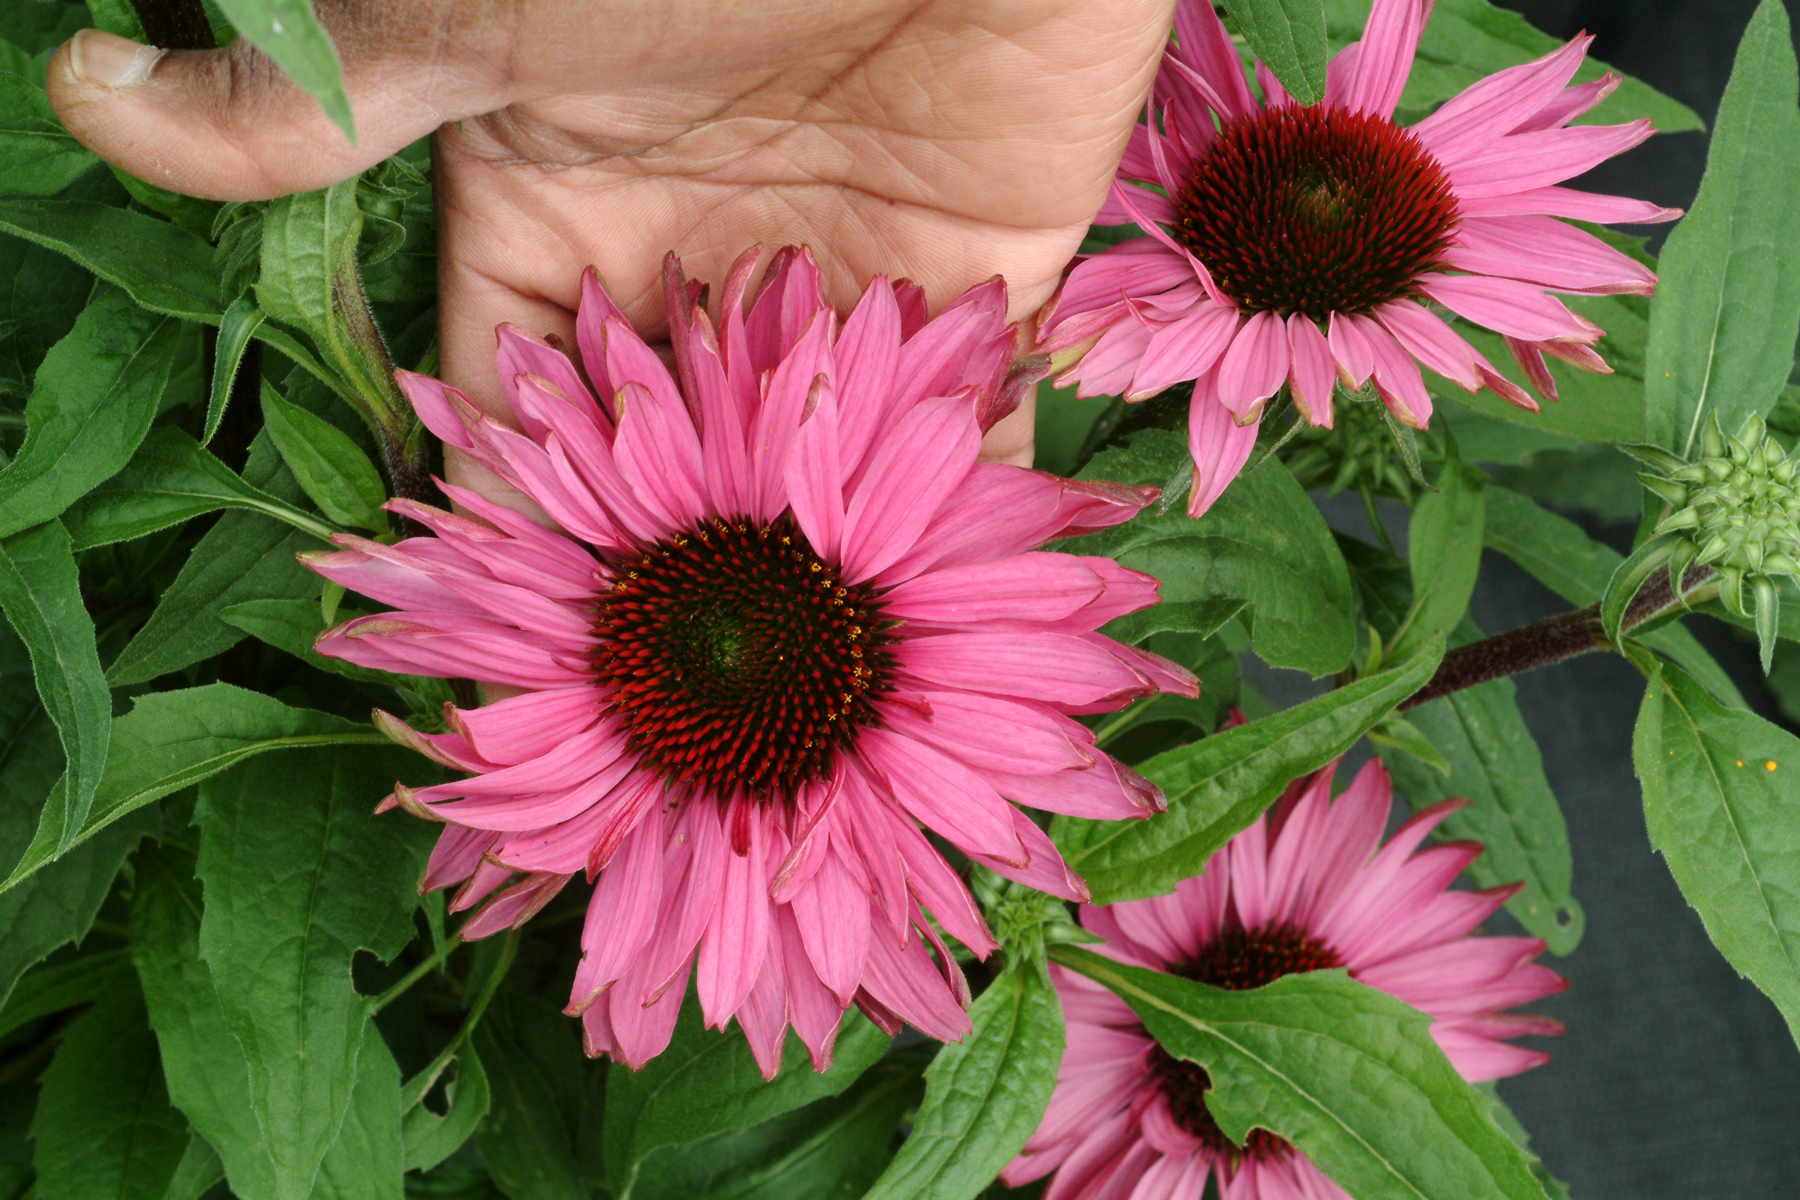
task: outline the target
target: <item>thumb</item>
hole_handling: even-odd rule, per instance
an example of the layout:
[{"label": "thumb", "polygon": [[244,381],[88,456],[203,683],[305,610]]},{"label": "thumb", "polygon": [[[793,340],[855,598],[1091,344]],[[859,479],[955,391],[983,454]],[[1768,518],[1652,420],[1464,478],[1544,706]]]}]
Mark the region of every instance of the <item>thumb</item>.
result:
[{"label": "thumb", "polygon": [[[331,33],[340,54],[359,138],[354,146],[314,100],[264,53],[239,36],[228,48],[202,51],[162,50],[94,29],[83,30],[60,48],[49,63],[47,89],[57,113],[72,134],[110,164],[168,190],[215,200],[255,200],[327,187],[367,168],[445,123],[499,108],[508,103],[508,82],[488,64],[469,58],[462,65],[433,53],[437,39],[429,29],[360,28],[342,13],[379,6],[333,6],[340,15]],[[384,20],[391,27],[397,14],[390,8]]]}]

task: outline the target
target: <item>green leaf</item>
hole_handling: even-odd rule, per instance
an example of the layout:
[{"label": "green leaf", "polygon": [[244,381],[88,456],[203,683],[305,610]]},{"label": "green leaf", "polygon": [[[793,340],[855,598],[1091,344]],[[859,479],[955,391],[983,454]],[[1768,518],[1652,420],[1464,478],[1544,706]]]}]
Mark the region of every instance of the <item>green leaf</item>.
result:
[{"label": "green leaf", "polygon": [[201,199],[172,192],[148,183],[115,167],[109,167],[110,173],[134,200],[155,212],[169,218],[189,232],[210,240],[212,229],[223,206],[223,202]]},{"label": "green leaf", "polygon": [[475,1142],[501,1190],[514,1200],[588,1200],[577,1154],[578,1141],[600,1133],[580,1127],[585,1090],[585,1062],[575,1038],[575,1023],[551,1007],[524,995],[504,994],[475,1032],[474,1041],[491,1069],[488,1076],[491,1097],[486,1118],[475,1131]]},{"label": "green leaf", "polygon": [[1373,675],[1274,715],[1210,736],[1196,743],[1160,754],[1136,767],[1166,792],[1169,810],[1142,821],[1103,821],[1057,816],[1051,832],[1069,865],[1085,878],[1098,905],[1170,893],[1181,879],[1200,873],[1208,857],[1265,811],[1291,780],[1330,763],[1431,678],[1444,649],[1440,639],[1400,667]]},{"label": "green leaf", "polygon": [[354,264],[356,244],[363,224],[363,214],[356,201],[357,183],[353,178],[331,188],[284,197],[271,202],[263,217],[264,230],[260,274],[254,289],[260,306],[269,316],[306,332],[324,346],[327,329],[334,317],[334,285],[343,263]]},{"label": "green leaf", "polygon": [[[276,1194],[281,1200],[304,1200],[350,1106],[370,1006],[351,984],[350,961],[360,948],[388,960],[410,941],[417,884],[432,831],[423,823],[369,815],[395,777],[419,774],[418,758],[397,748],[331,747],[253,761],[202,784],[195,818],[202,830],[198,871],[206,890],[199,942],[228,1026],[248,1059],[251,1105],[275,1164]],[[399,1139],[398,1077],[393,1102],[396,1145]]]},{"label": "green leaf", "polygon": [[26,193],[46,196],[60,191],[96,164],[99,160],[63,128],[42,88],[15,74],[0,73],[0,193]]},{"label": "green leaf", "polygon": [[79,576],[67,532],[55,520],[0,540],[0,609],[30,652],[38,697],[58,730],[66,761],[64,779],[69,822],[57,851],[69,849],[74,833],[88,815],[106,761],[112,721],[111,696],[100,665],[94,628],[81,596]]},{"label": "green leaf", "polygon": [[345,434],[325,420],[285,400],[265,380],[261,393],[266,430],[301,487],[332,521],[380,533],[387,529],[387,519],[380,506],[388,499],[379,471],[358,446]]},{"label": "green leaf", "polygon": [[456,1052],[457,1075],[445,1088],[449,1107],[441,1116],[422,1104],[426,1088],[417,1087],[417,1081],[409,1081],[401,1093],[405,1170],[428,1171],[453,1153],[466,1142],[490,1109],[492,1098],[491,1086],[476,1049],[465,1042]]},{"label": "green leaf", "polygon": [[319,579],[297,563],[297,554],[318,548],[315,539],[250,513],[226,513],[200,542],[146,624],[120,654],[109,670],[108,681],[116,687],[144,682],[223,652],[243,639],[242,631],[224,622],[217,614],[243,600],[260,596],[295,598],[318,595]]},{"label": "green leaf", "polygon": [[1081,465],[1080,454],[1091,430],[1113,401],[1109,398],[1076,399],[1076,387],[1055,388],[1043,383],[1038,390],[1034,445],[1034,468],[1060,475],[1072,475]]},{"label": "green leaf", "polygon": [[246,347],[265,317],[252,298],[247,295],[240,297],[225,309],[221,317],[201,443],[210,443],[223,417]]},{"label": "green leaf", "polygon": [[122,981],[128,985],[131,967],[126,950],[111,950],[84,955],[52,966],[42,967],[27,974],[20,980],[0,1010],[0,1038],[16,1029],[42,1017],[95,1000],[118,989]]},{"label": "green leaf", "polygon": [[[86,935],[127,856],[145,835],[158,829],[155,812],[147,812],[120,822],[0,896],[0,928],[6,929],[6,937],[0,940],[0,998],[4,998],[27,969],[61,946]],[[30,822],[27,814],[18,813],[22,824]],[[7,837],[9,846],[24,840]]]},{"label": "green leaf", "polygon": [[[241,640],[244,633],[219,618],[220,611],[242,601],[263,598],[300,599],[319,595],[321,580],[297,561],[298,553],[319,548],[315,537],[292,530],[259,512],[228,512],[200,539],[173,583],[164,592],[152,616],[114,660],[107,675],[114,687],[150,680],[222,652]],[[259,433],[242,477],[249,483],[287,502],[297,497],[298,490],[267,438]]]},{"label": "green leaf", "polygon": [[1743,35],[1710,140],[1706,171],[1691,212],[1668,237],[1660,262],[1661,281],[1652,308],[1646,368],[1647,440],[1689,458],[1707,413],[1715,412],[1724,429],[1735,430],[1747,414],[1768,412],[1788,378],[1800,323],[1800,163],[1788,148],[1800,144],[1800,91],[1788,20],[1780,0],[1763,0]]},{"label": "green leaf", "polygon": [[45,357],[26,408],[27,437],[13,463],[0,470],[0,537],[56,517],[83,494],[124,468],[149,429],[173,366],[179,329],[177,322],[140,310],[121,292],[109,291],[88,305],[72,329]]},{"label": "green leaf", "polygon": [[1623,622],[1630,605],[1643,585],[1654,574],[1668,565],[1678,535],[1666,534],[1645,542],[1620,564],[1609,581],[1600,601],[1600,619],[1605,636],[1615,645],[1620,644],[1624,635]]},{"label": "green leaf", "polygon": [[310,0],[217,0],[220,10],[240,34],[264,52],[315,100],[354,146],[356,142],[355,120],[344,87],[342,67],[334,43],[315,18]]},{"label": "green leaf", "polygon": [[[387,740],[367,725],[313,710],[292,708],[268,696],[221,683],[196,688],[152,693],[138,697],[132,711],[113,721],[110,754],[88,819],[81,825],[71,845],[80,844],[142,806],[269,750],[344,744],[387,745]],[[28,849],[0,888],[0,895],[12,890],[56,859],[67,816],[61,781],[51,793]]]},{"label": "green leaf", "polygon": [[276,1195],[274,1168],[251,1104],[248,1064],[241,1046],[229,1031],[211,972],[199,952],[202,892],[193,875],[194,859],[187,851],[166,847],[148,849],[137,858],[139,872],[131,910],[132,953],[158,1042],[170,1098],[218,1154],[234,1194],[245,1200],[269,1200]]},{"label": "green leaf", "polygon": [[1252,1128],[1264,1128],[1291,1142],[1338,1185],[1359,1200],[1437,1200],[1451,1196],[1545,1200],[1524,1152],[1495,1125],[1487,1098],[1462,1079],[1429,1034],[1430,1018],[1385,993],[1351,980],[1342,970],[1293,975],[1252,991],[1228,991],[1108,959],[1074,946],[1056,946],[1051,956],[1119,994],[1168,1053],[1202,1065],[1212,1080],[1206,1106],[1227,1137],[1242,1145]]},{"label": "green leaf", "polygon": [[[1623,557],[1609,547],[1590,538],[1579,526],[1506,489],[1491,487],[1487,489],[1485,540],[1487,545],[1508,557],[1539,581],[1575,606],[1597,604]],[[1703,683],[1711,693],[1735,708],[1749,707],[1736,686],[1689,631],[1673,622],[1634,639],[1671,659]]]},{"label": "green leaf", "polygon": [[1226,0],[1226,10],[1257,56],[1272,71],[1293,98],[1302,105],[1316,104],[1324,95],[1328,48],[1323,0]]},{"label": "green leaf", "polygon": [[[1204,517],[1191,520],[1181,509],[1162,514],[1154,507],[1119,527],[1057,543],[1070,553],[1104,555],[1161,579],[1164,604],[1191,604],[1226,599],[1248,602],[1244,617],[1258,654],[1272,665],[1299,668],[1316,676],[1337,671],[1347,663],[1355,642],[1352,596],[1346,569],[1321,515],[1281,462],[1272,457],[1239,478]],[[1098,454],[1082,472],[1082,477],[1161,486],[1189,460],[1184,439],[1168,431],[1148,430],[1135,435],[1128,446]]]},{"label": "green leaf", "polygon": [[222,314],[211,245],[174,224],[137,211],[94,201],[38,197],[0,196],[0,229],[66,255],[102,279],[120,286],[144,308],[168,316],[217,324]]},{"label": "green leaf", "polygon": [[[1498,70],[1530,61],[1556,49],[1562,42],[1535,29],[1519,15],[1481,0],[1439,0],[1424,30],[1395,120],[1409,125],[1429,114],[1438,104]],[[1700,118],[1690,109],[1629,75],[1624,75],[1615,94],[1576,121],[1606,125],[1648,116],[1662,133],[1705,128]],[[1328,30],[1334,46],[1360,39],[1367,20],[1370,0],[1326,0]],[[1575,82],[1591,82],[1613,69],[1591,56],[1573,78]]]},{"label": "green leaf", "polygon": [[1722,707],[1685,673],[1667,665],[1650,679],[1635,731],[1632,755],[1644,793],[1646,821],[1653,846],[1662,854],[1688,902],[1699,913],[1710,938],[1729,962],[1773,1000],[1800,1042],[1800,821],[1800,739],[1758,716]]},{"label": "green leaf", "polygon": [[1475,1085],[1490,1101],[1495,1122],[1526,1154],[1530,1170],[1544,1188],[1549,1200],[1572,1200],[1566,1186],[1551,1175],[1531,1147],[1529,1135],[1507,1105],[1501,1100],[1492,1082]]},{"label": "green leaf", "polygon": [[56,253],[15,237],[0,235],[0,322],[9,332],[0,341],[0,394],[28,398],[38,369],[49,349],[66,335],[85,308],[94,290],[92,277],[78,265]]},{"label": "green leaf", "polygon": [[[302,659],[315,668],[365,682],[393,685],[397,679],[395,675],[319,654],[314,648],[315,639],[327,627],[319,602],[312,600],[250,600],[219,610],[221,619],[266,643]],[[339,612],[336,619],[347,619],[347,613]]]},{"label": "green leaf", "polygon": [[34,57],[54,49],[80,29],[92,25],[93,21],[83,5],[70,3],[54,4],[35,4],[29,5],[13,5],[0,10],[0,37],[4,37],[23,53]]},{"label": "green leaf", "polygon": [[1524,888],[1508,901],[1507,908],[1531,934],[1543,938],[1555,954],[1566,955],[1579,943],[1585,925],[1582,910],[1570,893],[1572,862],[1564,817],[1544,773],[1541,754],[1518,709],[1513,681],[1499,679],[1443,697],[1408,711],[1408,718],[1443,755],[1448,766],[1447,776],[1398,754],[1382,753],[1398,790],[1416,811],[1446,799],[1467,799],[1468,805],[1451,814],[1437,829],[1441,838],[1479,840],[1486,849],[1469,868],[1469,875],[1483,888],[1523,882]]},{"label": "green leaf", "polygon": [[155,1040],[147,1024],[143,996],[129,977],[125,984],[71,1024],[53,1062],[45,1073],[32,1131],[36,1144],[37,1196],[44,1200],[162,1200],[188,1142],[187,1123],[169,1101]]},{"label": "green leaf", "polygon": [[1020,964],[989,986],[970,1009],[974,1032],[939,1051],[926,1073],[926,1096],[902,1149],[867,1194],[868,1200],[969,1200],[982,1192],[1037,1128],[1055,1086],[1065,1042],[1062,1008],[1043,961]]},{"label": "green leaf", "polygon": [[[18,196],[0,198],[0,230],[64,255],[106,281],[122,287],[140,305],[156,313],[219,326],[225,313],[212,246],[204,239],[171,222],[110,204],[81,199]],[[343,389],[344,382],[292,333],[266,322],[256,327],[254,337],[279,350],[330,388]]]},{"label": "green leaf", "polygon": [[398,390],[380,333],[371,324],[357,262],[358,240],[364,217],[357,200],[358,181],[354,176],[328,189],[279,198],[263,214],[260,271],[254,293],[268,316],[302,330],[318,345],[339,376],[333,386],[381,436],[403,441],[414,424],[411,409]]},{"label": "green leaf", "polygon": [[654,1152],[644,1163],[633,1191],[637,1200],[738,1200],[851,1200],[863,1196],[894,1155],[891,1148],[899,1121],[917,1104],[923,1091],[922,1072],[935,1047],[921,1045],[883,1057],[840,1097],[825,1098],[740,1131],[728,1132]]},{"label": "green leaf", "polygon": [[404,1149],[400,1097],[401,1085],[399,1068],[379,1032],[371,1028],[357,1057],[355,1081],[349,1105],[335,1140],[321,1162],[317,1180],[308,1200],[404,1200]]},{"label": "green leaf", "polygon": [[1484,505],[1482,483],[1459,460],[1448,460],[1438,478],[1436,491],[1426,493],[1414,509],[1408,531],[1408,547],[1413,596],[1412,608],[1386,658],[1399,662],[1436,637],[1445,636],[1457,625],[1468,605],[1480,567]]},{"label": "green leaf", "polygon": [[13,1087],[0,1092],[0,1195],[17,1200],[28,1200],[32,1190],[33,1176],[29,1128],[37,1097],[33,1089],[26,1087]]},{"label": "green leaf", "polygon": [[[4,1004],[15,983],[30,968],[61,945],[85,935],[110,890],[123,859],[145,833],[158,827],[153,810],[118,824],[21,885],[0,895],[0,1002]],[[0,624],[0,864],[12,864],[31,848],[34,815],[59,777],[63,764],[57,733],[31,688],[27,652],[9,628]],[[60,824],[49,836],[48,851],[55,848]]]},{"label": "green leaf", "polygon": [[1399,757],[1428,767],[1446,777],[1450,770],[1449,763],[1437,749],[1429,737],[1409,721],[1396,715],[1388,717],[1369,730],[1365,735],[1371,744],[1379,748],[1378,753],[1393,752]]},{"label": "green leaf", "polygon": [[698,1005],[691,994],[683,1007],[669,1048],[639,1071],[609,1071],[606,1096],[605,1159],[609,1183],[616,1200],[629,1200],[640,1163],[654,1149],[752,1125],[819,1099],[839,1094],[880,1056],[891,1040],[858,1012],[846,1013],[829,1070],[816,1075],[797,1039],[788,1041],[781,1071],[774,1080],[764,1082],[741,1031],[704,1031]]},{"label": "green leaf", "polygon": [[332,528],[286,501],[249,484],[183,431],[169,426],[152,430],[124,470],[71,506],[65,521],[77,550],[138,538],[223,507],[257,512],[328,542]]},{"label": "green leaf", "polygon": [[1245,601],[1233,599],[1210,599],[1193,601],[1163,601],[1149,608],[1114,619],[1102,629],[1108,636],[1129,644],[1136,644],[1157,633],[1172,632],[1195,634],[1201,637],[1211,636],[1244,609]]},{"label": "green leaf", "polygon": [[172,1176],[163,1200],[199,1200],[215,1185],[225,1180],[225,1170],[217,1151],[198,1132],[190,1132],[187,1147]]},{"label": "green leaf", "polygon": [[141,42],[147,40],[141,20],[129,0],[85,0],[85,7],[92,18],[92,25],[107,32]]}]

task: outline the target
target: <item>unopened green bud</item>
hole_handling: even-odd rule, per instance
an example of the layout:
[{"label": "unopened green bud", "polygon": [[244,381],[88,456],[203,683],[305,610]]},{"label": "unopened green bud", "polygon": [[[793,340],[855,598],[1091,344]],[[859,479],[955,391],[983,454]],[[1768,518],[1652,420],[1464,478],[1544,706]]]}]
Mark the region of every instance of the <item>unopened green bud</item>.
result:
[{"label": "unopened green bud", "polygon": [[[1693,563],[1710,564],[1719,572],[1720,602],[1740,618],[1755,618],[1766,656],[1774,633],[1780,596],[1774,576],[1800,578],[1800,462],[1772,438],[1760,416],[1749,416],[1732,437],[1725,436],[1714,413],[1703,427],[1698,458],[1670,469],[1671,459],[1643,451],[1638,456],[1656,469],[1639,476],[1647,490],[1670,505],[1670,510],[1656,525],[1657,534],[1678,534],[1668,565],[1671,585],[1679,592],[1687,568]],[[1755,603],[1746,608],[1747,591]]]}]

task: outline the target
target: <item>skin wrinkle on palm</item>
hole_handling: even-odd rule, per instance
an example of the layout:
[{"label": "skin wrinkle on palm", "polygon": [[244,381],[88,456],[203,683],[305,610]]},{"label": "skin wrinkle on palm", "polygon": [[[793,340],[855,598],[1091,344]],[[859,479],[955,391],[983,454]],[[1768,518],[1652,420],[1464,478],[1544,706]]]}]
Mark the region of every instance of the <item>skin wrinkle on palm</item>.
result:
[{"label": "skin wrinkle on palm", "polygon": [[[1007,277],[1014,320],[1032,315],[1049,297],[1099,204],[1149,85],[1156,49],[1172,18],[1168,0],[1116,0],[1105,6],[1064,5],[1024,16],[963,5],[799,5],[774,21],[756,5],[719,15],[706,5],[660,10],[634,40],[598,8],[546,4],[497,28],[450,4],[323,5],[320,17],[339,45],[362,139],[354,153],[313,102],[280,77],[238,50],[165,55],[145,85],[110,91],[76,79],[65,48],[50,66],[50,93],[71,130],[126,169],[194,194],[240,199],[323,185],[442,125],[436,134],[443,374],[496,416],[505,406],[487,361],[500,320],[569,339],[579,271],[596,265],[634,323],[654,339],[662,329],[658,275],[663,249],[678,249],[698,277],[716,277],[748,245],[810,244],[820,257],[827,295],[844,309],[872,274],[904,274],[924,286],[934,307],[996,273]],[[988,436],[987,456],[1028,464],[1033,416],[1029,404]],[[185,79],[229,92],[182,99]],[[427,62],[426,103],[419,103],[418,58]],[[493,486],[453,460],[454,477]],[[802,63],[771,76],[760,62]],[[161,109],[135,126],[133,113]],[[986,144],[964,147],[971,130]]]}]

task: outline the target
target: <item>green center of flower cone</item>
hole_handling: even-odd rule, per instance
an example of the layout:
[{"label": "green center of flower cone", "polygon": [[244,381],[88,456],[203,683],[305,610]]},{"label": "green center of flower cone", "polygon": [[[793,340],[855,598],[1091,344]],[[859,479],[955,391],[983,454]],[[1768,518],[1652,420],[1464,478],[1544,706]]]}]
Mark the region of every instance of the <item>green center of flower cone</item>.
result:
[{"label": "green center of flower cone", "polygon": [[1454,237],[1458,208],[1446,173],[1413,136],[1386,119],[1336,108],[1284,106],[1226,123],[1202,156],[1188,185],[1174,197],[1178,218],[1174,235],[1207,267],[1219,289],[1246,311],[1302,312],[1321,322],[1333,312],[1360,313],[1411,293],[1418,276],[1439,266]]},{"label": "green center of flower cone", "polygon": [[[1192,961],[1175,966],[1176,973],[1199,982],[1229,990],[1246,990],[1263,986],[1283,976],[1340,966],[1342,961],[1324,942],[1291,925],[1268,925],[1249,931],[1234,923],[1226,925],[1217,939],[1202,948]],[[1171,1056],[1158,1045],[1151,1050],[1150,1073],[1167,1098],[1172,1119],[1232,1170],[1245,1158],[1272,1159],[1294,1152],[1291,1143],[1263,1129],[1253,1129],[1242,1147],[1226,1136],[1208,1109],[1205,1096],[1211,1086],[1209,1074],[1198,1064]]]},{"label": "green center of flower cone", "polygon": [[870,587],[843,583],[839,569],[819,558],[790,517],[763,526],[744,519],[714,520],[654,544],[634,559],[614,564],[613,582],[596,598],[594,672],[609,691],[631,747],[643,763],[673,783],[691,785],[725,799],[740,791],[756,799],[790,800],[801,785],[827,777],[835,754],[850,744],[856,730],[875,721],[874,703],[890,689],[892,638]]}]

